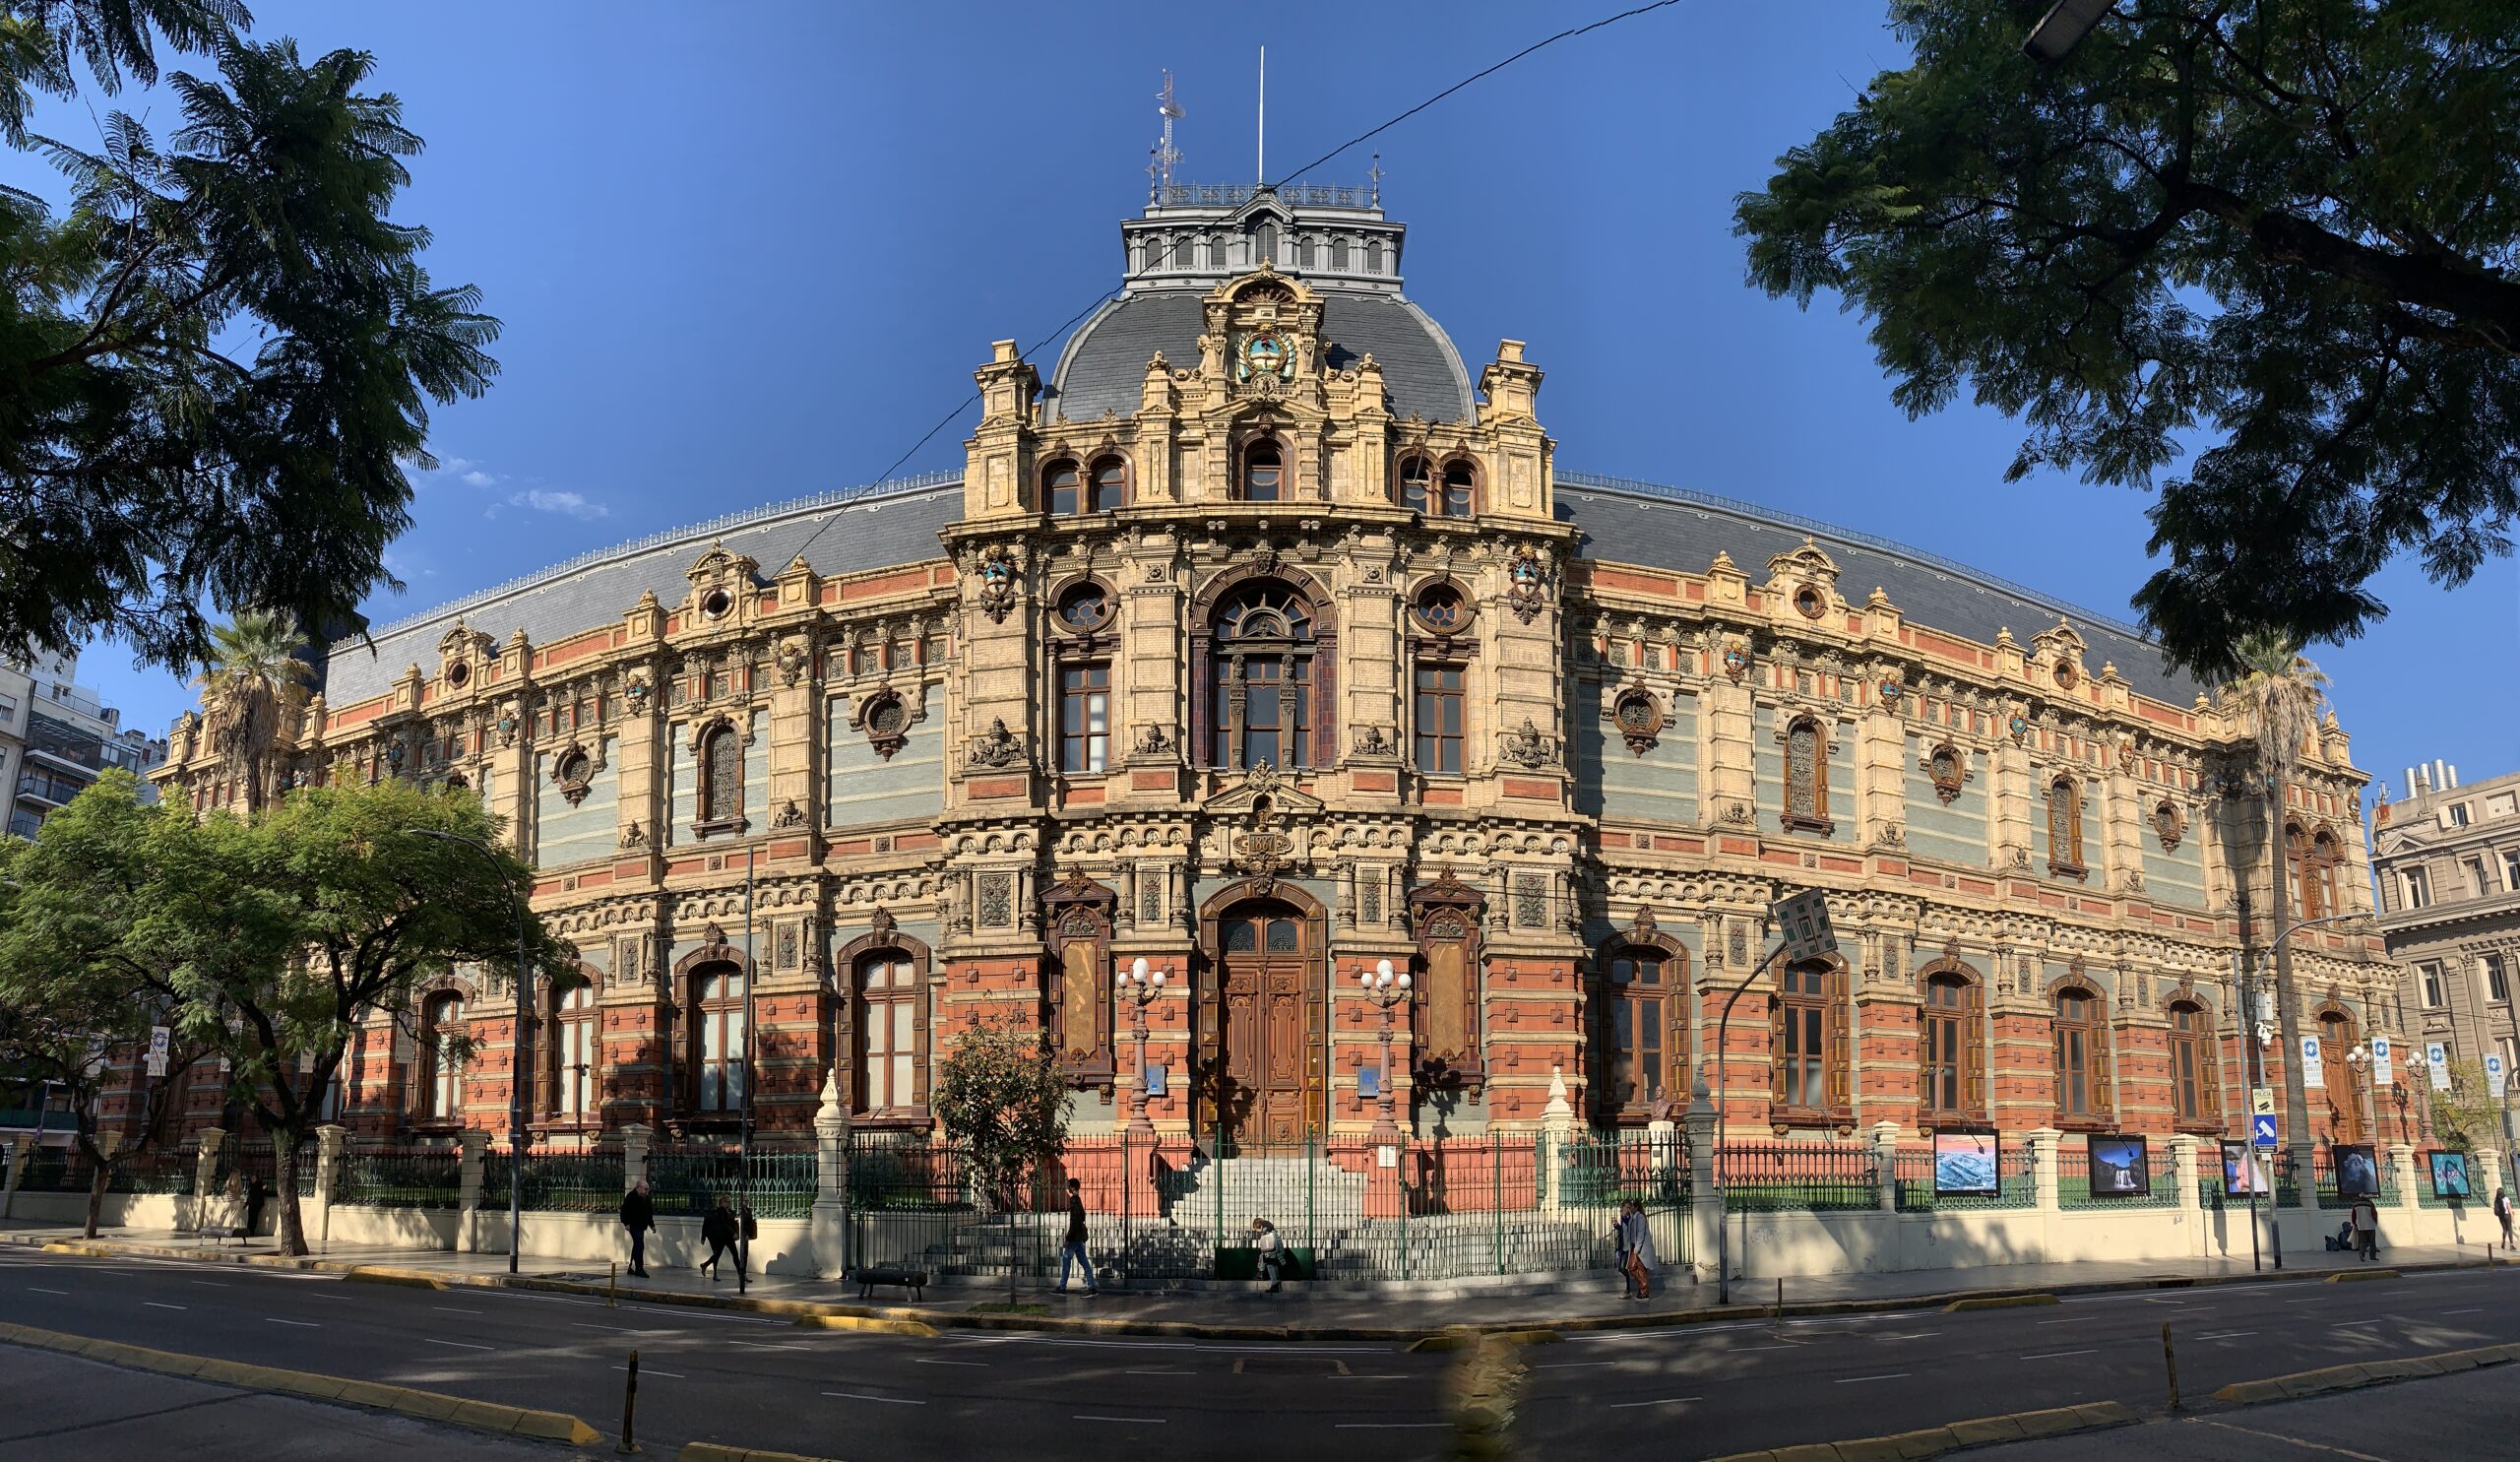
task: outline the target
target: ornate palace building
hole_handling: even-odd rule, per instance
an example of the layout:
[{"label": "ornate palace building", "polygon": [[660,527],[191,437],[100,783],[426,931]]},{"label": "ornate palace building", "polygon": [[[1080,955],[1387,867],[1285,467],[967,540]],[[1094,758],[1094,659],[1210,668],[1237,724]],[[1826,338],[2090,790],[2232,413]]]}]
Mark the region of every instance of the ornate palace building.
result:
[{"label": "ornate palace building", "polygon": [[[1535,1127],[1558,1076],[1597,1124],[1646,1124],[1684,1105],[1702,1065],[1737,1133],[1958,1126],[2225,1133],[2246,1110],[2232,974],[2264,900],[2262,810],[2241,788],[2249,731],[2127,628],[1920,551],[1701,493],[1563,474],[1539,413],[1543,370],[1515,340],[1475,370],[1402,286],[1405,231],[1366,190],[1167,187],[1121,229],[1126,285],[1074,334],[1046,378],[1004,341],[976,370],[981,411],[959,474],[764,508],[584,557],[335,648],[288,752],[300,780],[409,778],[487,800],[538,872],[534,905],[579,952],[592,985],[538,1004],[531,1109],[550,1139],[641,1123],[704,1132],[730,1124],[744,1095],[743,1022],[756,1031],[755,1107],[765,1127],[805,1128],[830,1072],[857,1124],[924,1129],[933,1063],[976,1021],[1040,1027],[1074,1078],[1074,1130],[1112,1131],[1137,1110],[1166,1134],[1256,1144],[1368,1130],[1383,1100],[1420,1137]],[[346,1121],[374,1134],[505,1126],[514,998],[503,971],[463,971],[364,1033],[341,1093]],[[2333,721],[2315,736],[2297,787],[2298,876],[2334,907],[2368,910],[2357,769]],[[2362,922],[2297,939],[2303,1019],[2340,1052],[2396,1019],[2376,926]],[[1841,956],[1764,976],[1733,1012],[1725,1060],[1713,1060],[1724,998],[1764,956],[1769,901],[1813,886],[1832,896]],[[2319,1133],[2366,1139],[2405,1121],[2340,1065],[2324,1087]],[[203,807],[223,802],[208,729],[187,716],[160,785]],[[1386,960],[1413,976],[1383,1065],[1385,1008],[1358,980]],[[1122,984],[1139,958],[1167,981],[1142,1008]],[[437,1058],[437,1036],[464,1029],[478,1045],[464,1067]]]}]

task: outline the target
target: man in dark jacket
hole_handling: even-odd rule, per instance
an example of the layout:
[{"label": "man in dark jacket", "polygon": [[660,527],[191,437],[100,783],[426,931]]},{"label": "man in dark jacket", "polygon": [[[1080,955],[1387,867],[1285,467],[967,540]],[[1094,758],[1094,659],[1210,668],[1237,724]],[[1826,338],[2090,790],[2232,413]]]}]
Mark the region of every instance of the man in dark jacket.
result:
[{"label": "man in dark jacket", "polygon": [[734,1249],[740,1275],[743,1268],[743,1252],[738,1242],[739,1231],[736,1216],[724,1196],[721,1195],[703,1221],[702,1236],[709,1248],[709,1254],[700,1267],[709,1271],[714,1283],[720,1278],[720,1261],[727,1250]]},{"label": "man in dark jacket", "polygon": [[1082,1201],[1079,1180],[1072,1177],[1066,1180],[1069,1222],[1061,1252],[1059,1281],[1055,1293],[1067,1293],[1071,1265],[1083,1268],[1087,1296],[1099,1294],[1094,1268],[1087,1248],[1089,1236],[1086,1208]]},{"label": "man in dark jacket", "polygon": [[619,1210],[619,1219],[622,1227],[629,1232],[631,1250],[629,1273],[638,1277],[647,1277],[644,1261],[644,1243],[647,1233],[655,1227],[654,1207],[648,1182],[643,1177],[626,1193]]}]

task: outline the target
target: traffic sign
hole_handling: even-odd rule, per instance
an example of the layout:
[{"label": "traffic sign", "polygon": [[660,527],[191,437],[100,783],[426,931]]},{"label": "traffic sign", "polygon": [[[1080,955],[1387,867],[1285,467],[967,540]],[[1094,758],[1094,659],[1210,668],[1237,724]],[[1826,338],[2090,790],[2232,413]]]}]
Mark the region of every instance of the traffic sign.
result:
[{"label": "traffic sign", "polygon": [[2251,1112],[2256,1115],[2271,1115],[2275,1110],[2275,1095],[2272,1088],[2261,1086],[2251,1088]]},{"label": "traffic sign", "polygon": [[2252,1144],[2259,1149],[2272,1150],[2278,1146],[2278,1125],[2276,1116],[2272,1113],[2252,1114],[2251,1123]]}]

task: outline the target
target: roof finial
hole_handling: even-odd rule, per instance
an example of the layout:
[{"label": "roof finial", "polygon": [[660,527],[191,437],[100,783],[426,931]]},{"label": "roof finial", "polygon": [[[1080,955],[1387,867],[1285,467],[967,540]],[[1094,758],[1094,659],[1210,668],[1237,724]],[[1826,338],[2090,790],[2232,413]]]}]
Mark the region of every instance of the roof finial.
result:
[{"label": "roof finial", "polygon": [[1377,149],[1372,155],[1372,162],[1368,174],[1371,185],[1371,206],[1376,208],[1380,207],[1379,183],[1383,173],[1379,166],[1379,153]]},{"label": "roof finial", "polygon": [[1173,143],[1173,123],[1185,114],[1175,97],[1172,78],[1167,68],[1162,71],[1163,85],[1158,96],[1163,124],[1160,142],[1153,152],[1149,170],[1155,186],[1155,197],[1150,201],[1162,203],[1172,185],[1173,169],[1181,158]]}]

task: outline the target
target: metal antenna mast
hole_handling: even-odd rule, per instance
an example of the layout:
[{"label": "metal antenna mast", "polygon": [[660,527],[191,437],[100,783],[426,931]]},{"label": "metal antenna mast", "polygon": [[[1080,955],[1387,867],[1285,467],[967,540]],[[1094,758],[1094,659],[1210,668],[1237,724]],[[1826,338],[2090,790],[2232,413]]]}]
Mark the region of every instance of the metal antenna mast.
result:
[{"label": "metal antenna mast", "polygon": [[1173,140],[1173,122],[1184,115],[1183,109],[1175,99],[1173,82],[1168,69],[1162,71],[1163,85],[1158,96],[1163,123],[1161,139],[1154,153],[1154,160],[1149,169],[1156,183],[1156,197],[1153,201],[1161,203],[1172,184],[1174,167],[1181,159]]},{"label": "metal antenna mast", "polygon": [[1257,149],[1258,153],[1255,183],[1266,187],[1267,179],[1265,161],[1265,131],[1266,48],[1263,44],[1259,49]]}]

